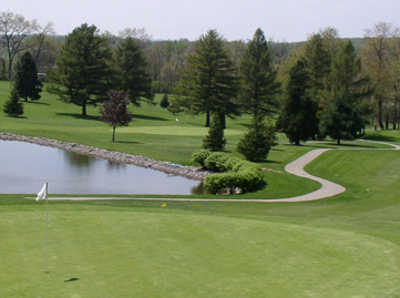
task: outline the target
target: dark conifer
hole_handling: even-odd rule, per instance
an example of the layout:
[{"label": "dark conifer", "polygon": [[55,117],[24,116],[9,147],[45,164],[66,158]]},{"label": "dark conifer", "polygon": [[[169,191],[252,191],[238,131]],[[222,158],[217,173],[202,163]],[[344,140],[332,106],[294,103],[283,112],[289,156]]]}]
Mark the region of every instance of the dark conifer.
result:
[{"label": "dark conifer", "polygon": [[36,100],[40,99],[40,93],[42,90],[42,84],[38,77],[36,64],[30,52],[25,52],[22,56],[18,61],[16,66],[15,77],[15,83],[14,87],[18,93],[21,98],[25,99],[27,103],[29,98],[32,100]]},{"label": "dark conifer", "polygon": [[19,100],[19,96],[17,91],[14,87],[11,92],[10,98],[9,100],[5,102],[4,106],[3,111],[10,116],[17,117],[23,114],[23,105]]}]

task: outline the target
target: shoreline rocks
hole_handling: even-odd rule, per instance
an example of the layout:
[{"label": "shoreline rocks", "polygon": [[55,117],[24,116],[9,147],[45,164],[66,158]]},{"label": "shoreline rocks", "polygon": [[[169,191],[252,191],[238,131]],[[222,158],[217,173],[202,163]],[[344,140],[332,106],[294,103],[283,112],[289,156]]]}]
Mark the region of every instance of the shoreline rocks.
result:
[{"label": "shoreline rocks", "polygon": [[113,162],[129,164],[161,171],[165,173],[184,177],[195,180],[202,180],[211,173],[209,172],[193,166],[184,166],[167,162],[156,160],[139,155],[135,155],[131,154],[112,151],[91,146],[84,145],[76,143],[71,143],[40,137],[31,137],[6,133],[0,133],[0,140],[9,141],[16,141],[27,142],[45,146],[53,147],[83,155],[109,160]]}]

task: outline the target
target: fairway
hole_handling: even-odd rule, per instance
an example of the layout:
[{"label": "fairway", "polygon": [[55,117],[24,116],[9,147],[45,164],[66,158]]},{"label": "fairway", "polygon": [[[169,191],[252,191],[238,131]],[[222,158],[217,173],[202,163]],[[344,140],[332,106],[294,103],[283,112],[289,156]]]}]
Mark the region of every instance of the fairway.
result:
[{"label": "fairway", "polygon": [[[0,218],[0,227],[8,226],[1,234],[8,240],[0,246],[2,254],[9,257],[2,259],[1,267],[8,269],[0,273],[0,293],[2,297],[202,297],[210,295],[217,297],[318,297],[323,293],[328,297],[350,297],[356,294],[365,296],[388,292],[400,282],[400,270],[392,260],[400,258],[400,252],[392,242],[360,234],[319,227],[315,228],[291,224],[245,219],[238,219],[170,210],[165,208],[157,212],[141,210],[108,210],[107,206],[75,211],[62,211],[63,205],[52,206],[50,232],[50,274],[44,274],[44,231],[42,206],[33,206],[23,212],[7,212]],[[63,282],[72,278],[80,279],[71,283]],[[23,241],[19,236],[22,232],[25,236]],[[387,276],[398,277],[387,280]]]},{"label": "fairway", "polygon": [[[188,127],[179,125],[179,121],[175,126],[150,126],[132,127],[123,127],[119,129],[119,132],[123,134],[132,133],[136,133],[158,135],[165,135],[188,136],[204,136],[208,133],[208,128],[202,127]],[[240,135],[244,133],[237,129],[227,129],[223,132],[225,136],[229,136]]]}]

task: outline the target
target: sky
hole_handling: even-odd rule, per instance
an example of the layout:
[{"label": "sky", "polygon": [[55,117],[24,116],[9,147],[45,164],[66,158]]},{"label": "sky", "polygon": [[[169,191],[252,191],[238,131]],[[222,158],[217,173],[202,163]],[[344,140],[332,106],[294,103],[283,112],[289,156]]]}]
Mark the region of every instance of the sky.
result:
[{"label": "sky", "polygon": [[30,19],[37,19],[41,25],[52,21],[57,34],[68,34],[76,27],[83,23],[94,24],[101,30],[117,33],[127,27],[145,28],[147,33],[155,40],[166,39],[177,39],[186,38],[190,40],[196,40],[209,29],[215,29],[228,40],[247,40],[251,38],[257,28],[262,28],[267,38],[277,41],[302,41],[307,39],[311,34],[329,26],[334,27],[338,30],[341,37],[363,37],[365,29],[371,28],[378,22],[389,22],[396,26],[400,20],[400,0],[249,0],[110,0],[1,0],[0,12],[8,11],[21,14]]}]

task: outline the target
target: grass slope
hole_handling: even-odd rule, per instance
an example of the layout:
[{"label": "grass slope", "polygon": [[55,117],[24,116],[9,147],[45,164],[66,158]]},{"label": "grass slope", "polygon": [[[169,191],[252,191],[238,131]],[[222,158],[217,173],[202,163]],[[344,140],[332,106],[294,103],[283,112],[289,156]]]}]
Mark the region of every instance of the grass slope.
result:
[{"label": "grass slope", "polygon": [[[345,185],[349,191],[337,197],[321,201],[297,204],[209,203],[169,202],[165,209],[159,202],[108,201],[88,202],[50,202],[50,274],[44,274],[44,203],[37,203],[10,195],[0,198],[0,232],[4,240],[0,245],[1,260],[0,267],[9,269],[0,272],[0,296],[11,297],[210,297],[400,297],[400,236],[398,229],[400,222],[399,151],[336,150],[327,153],[307,167],[310,172]],[[74,282],[63,282],[73,277],[80,279]]]}]

